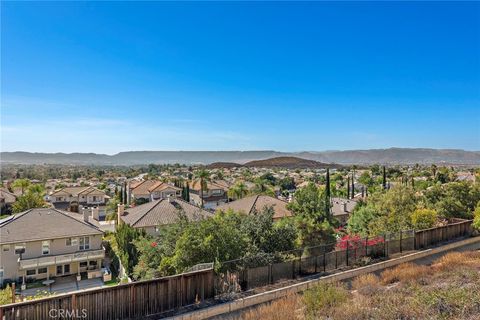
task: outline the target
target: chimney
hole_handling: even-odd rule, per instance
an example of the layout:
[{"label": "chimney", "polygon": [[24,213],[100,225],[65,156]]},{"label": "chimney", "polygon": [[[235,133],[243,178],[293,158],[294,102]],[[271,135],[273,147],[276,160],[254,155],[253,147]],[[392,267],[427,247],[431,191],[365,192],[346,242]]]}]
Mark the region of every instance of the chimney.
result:
[{"label": "chimney", "polygon": [[89,222],[89,212],[88,207],[83,207],[82,209],[83,219],[85,222]]},{"label": "chimney", "polygon": [[116,224],[120,225],[122,221],[120,217],[124,215],[124,211],[125,205],[123,204],[118,204],[117,207],[117,217],[118,223]]},{"label": "chimney", "polygon": [[93,206],[91,210],[92,210],[92,215],[93,219],[96,219],[94,220],[99,221],[99,208],[97,206]]},{"label": "chimney", "polygon": [[344,212],[348,212],[347,209],[347,203],[345,202],[343,202],[343,210]]}]

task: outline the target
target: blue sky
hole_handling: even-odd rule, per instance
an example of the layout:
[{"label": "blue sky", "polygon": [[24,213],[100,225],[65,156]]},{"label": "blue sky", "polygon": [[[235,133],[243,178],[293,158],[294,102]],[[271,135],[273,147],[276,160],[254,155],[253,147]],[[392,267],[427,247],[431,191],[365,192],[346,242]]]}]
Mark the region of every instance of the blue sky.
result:
[{"label": "blue sky", "polygon": [[393,147],[423,147],[480,150],[480,3],[414,2],[259,3],[67,2],[46,3],[1,2],[1,151],[10,151],[114,153],[127,150],[249,150],[272,149],[282,151],[363,149]]}]

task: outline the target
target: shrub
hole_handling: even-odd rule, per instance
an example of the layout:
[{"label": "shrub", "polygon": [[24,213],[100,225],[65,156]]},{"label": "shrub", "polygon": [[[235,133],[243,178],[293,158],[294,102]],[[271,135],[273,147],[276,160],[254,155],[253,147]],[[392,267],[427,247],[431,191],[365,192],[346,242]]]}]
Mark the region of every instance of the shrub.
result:
[{"label": "shrub", "polygon": [[418,265],[411,263],[405,263],[390,269],[386,270],[381,273],[381,282],[384,284],[389,284],[401,281],[402,282],[418,282],[423,281],[425,277],[429,275],[429,268],[426,266]]},{"label": "shrub", "polygon": [[331,314],[334,308],[341,307],[342,304],[347,301],[349,294],[347,290],[344,287],[337,283],[321,283],[310,289],[305,292],[303,297],[303,301],[305,305],[305,312],[308,319],[318,319],[322,316],[327,316]]},{"label": "shrub", "polygon": [[436,211],[432,209],[420,208],[418,209],[417,209],[412,213],[411,218],[412,224],[415,229],[419,230],[431,228],[434,226],[438,218],[438,215]]},{"label": "shrub", "polygon": [[245,320],[255,320],[259,319],[266,320],[273,320],[294,319],[298,318],[297,313],[301,306],[299,299],[297,295],[293,295],[281,299],[268,304],[263,305],[249,310],[242,315],[240,319]]},{"label": "shrub", "polygon": [[456,269],[463,266],[474,266],[480,264],[480,251],[471,251],[469,252],[452,252],[445,255],[438,259],[434,262],[433,267],[436,270],[451,270]]},{"label": "shrub", "polygon": [[355,278],[352,283],[352,287],[353,289],[358,291],[359,294],[369,296],[376,293],[381,290],[381,285],[380,285],[378,277],[375,275],[370,273],[368,274],[362,275]]}]

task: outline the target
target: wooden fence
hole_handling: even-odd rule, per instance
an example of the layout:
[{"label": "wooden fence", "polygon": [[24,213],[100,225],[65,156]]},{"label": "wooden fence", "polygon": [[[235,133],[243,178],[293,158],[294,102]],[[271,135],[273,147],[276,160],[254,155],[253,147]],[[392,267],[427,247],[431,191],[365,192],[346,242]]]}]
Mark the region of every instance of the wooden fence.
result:
[{"label": "wooden fence", "polygon": [[472,232],[472,220],[455,219],[453,222],[444,226],[421,230],[416,231],[415,236],[415,249],[421,249],[431,247],[447,241],[462,237],[470,236]]},{"label": "wooden fence", "polygon": [[181,307],[193,304],[200,301],[214,297],[214,274],[213,269],[204,270],[151,280],[135,282],[121,285],[97,289],[76,292],[72,294],[64,294],[36,300],[0,306],[0,320],[20,319],[31,320],[60,319],[90,319],[101,320],[136,319],[175,310]]}]

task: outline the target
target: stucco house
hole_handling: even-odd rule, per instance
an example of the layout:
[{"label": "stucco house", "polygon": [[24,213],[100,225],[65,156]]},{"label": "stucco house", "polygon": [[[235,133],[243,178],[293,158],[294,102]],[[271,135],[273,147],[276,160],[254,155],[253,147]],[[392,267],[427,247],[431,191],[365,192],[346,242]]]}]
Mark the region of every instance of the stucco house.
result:
[{"label": "stucco house", "polygon": [[213,216],[213,214],[181,199],[170,197],[167,199],[160,199],[130,208],[124,209],[124,205],[119,205],[118,210],[118,224],[125,223],[133,227],[145,230],[147,234],[155,236],[159,234],[161,227],[170,224],[177,222],[180,214],[184,214],[187,219],[191,221],[195,221]]},{"label": "stucco house", "polygon": [[254,214],[262,211],[266,207],[272,207],[274,211],[273,220],[276,221],[281,219],[285,217],[289,217],[293,215],[291,211],[287,209],[287,202],[281,200],[270,196],[264,195],[253,195],[218,206],[216,210],[225,211],[230,209],[234,211],[239,212],[246,214]]},{"label": "stucco house", "polygon": [[101,268],[105,254],[102,244],[103,233],[89,218],[89,213],[85,212],[84,215],[51,208],[35,208],[17,214],[0,221],[0,284],[6,280],[19,282],[24,284],[26,281],[48,279],[72,275],[77,275],[77,280],[102,276]]}]

